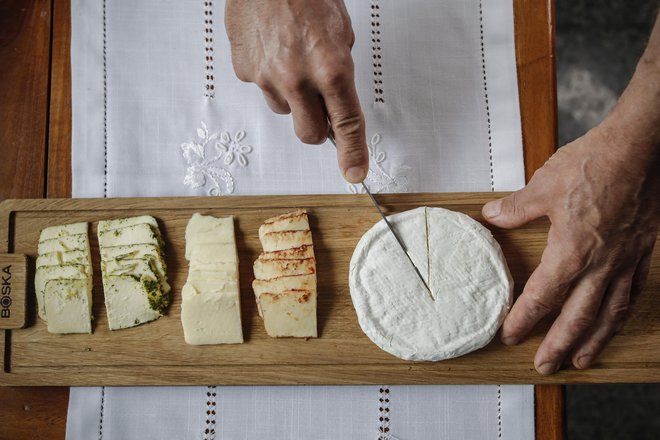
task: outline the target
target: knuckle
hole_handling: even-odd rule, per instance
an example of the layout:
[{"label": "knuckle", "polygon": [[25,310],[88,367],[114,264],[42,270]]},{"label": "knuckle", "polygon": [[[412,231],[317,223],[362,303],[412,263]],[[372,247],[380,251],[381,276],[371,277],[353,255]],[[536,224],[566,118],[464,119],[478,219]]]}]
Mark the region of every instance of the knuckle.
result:
[{"label": "knuckle", "polygon": [[526,310],[527,317],[531,319],[537,318],[541,316],[544,316],[550,313],[558,307],[558,301],[554,300],[554,301],[542,296],[538,293],[534,293],[529,296],[528,306]]},{"label": "knuckle", "polygon": [[306,144],[318,144],[322,143],[325,139],[325,135],[322,134],[320,130],[316,129],[311,130],[307,129],[302,131],[298,135],[299,140]]},{"label": "knuckle", "polygon": [[339,91],[345,88],[347,84],[349,84],[352,79],[352,71],[349,65],[340,58],[336,57],[325,63],[324,67],[318,72],[318,81],[322,88],[332,91]]},{"label": "knuckle", "polygon": [[575,249],[570,249],[564,254],[562,264],[565,272],[573,274],[579,274],[587,267],[589,263],[589,259],[587,255],[583,252],[579,250],[574,248]]},{"label": "knuckle", "polygon": [[505,213],[517,218],[525,218],[525,208],[523,204],[519,202],[519,195],[514,192],[511,196],[503,199],[502,206],[502,211]]},{"label": "knuckle", "polygon": [[245,82],[250,82],[250,76],[247,70],[240,65],[235,63],[234,66],[234,71],[236,76],[240,81]]},{"label": "knuckle", "polygon": [[289,71],[284,71],[280,76],[280,84],[284,92],[289,95],[293,96],[297,96],[302,95],[305,87],[305,80],[303,76],[295,72]]},{"label": "knuckle", "polygon": [[580,334],[591,327],[595,321],[595,317],[591,315],[587,314],[582,314],[572,318],[568,323],[568,329],[573,335]]},{"label": "knuckle", "polygon": [[[347,137],[352,140],[358,139],[361,135],[364,124],[364,116],[360,113],[347,115],[332,118],[334,131],[338,134],[344,137]],[[353,144],[347,145],[347,149],[362,149],[361,145]]]},{"label": "knuckle", "polygon": [[629,303],[625,301],[618,301],[610,304],[606,309],[607,317],[611,320],[615,322],[624,321],[628,315],[629,309]]},{"label": "knuckle", "polygon": [[260,89],[265,90],[269,90],[269,83],[268,76],[261,72],[255,75],[253,81]]}]

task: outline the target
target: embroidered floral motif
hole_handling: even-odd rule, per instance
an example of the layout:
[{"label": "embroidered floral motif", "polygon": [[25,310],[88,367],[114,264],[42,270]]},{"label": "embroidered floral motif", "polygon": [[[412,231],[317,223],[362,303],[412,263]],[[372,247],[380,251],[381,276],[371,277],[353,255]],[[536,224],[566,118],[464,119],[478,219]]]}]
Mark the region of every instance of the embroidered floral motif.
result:
[{"label": "embroidered floral motif", "polygon": [[[202,120],[201,127],[197,128],[197,135],[199,139],[195,141],[182,143],[180,147],[183,156],[187,163],[187,168],[183,183],[193,188],[199,188],[211,184],[207,191],[209,195],[233,194],[235,182],[233,177],[229,170],[219,165],[221,163],[228,167],[235,163],[243,167],[248,166],[247,154],[251,153],[253,149],[251,145],[243,145],[242,141],[246,138],[246,131],[240,130],[232,137],[228,131],[210,133],[206,125]],[[211,145],[208,152],[206,148],[210,143]]]},{"label": "embroidered floral motif", "polygon": [[[403,174],[407,168],[403,166],[397,170],[396,174],[392,175],[384,169],[383,164],[387,159],[387,153],[378,149],[381,139],[380,132],[373,135],[368,143],[368,148],[370,160],[370,167],[365,182],[369,189],[372,193],[389,192],[408,192],[407,177]],[[360,185],[348,184],[349,191],[355,194],[360,194],[364,193],[364,188]]]}]

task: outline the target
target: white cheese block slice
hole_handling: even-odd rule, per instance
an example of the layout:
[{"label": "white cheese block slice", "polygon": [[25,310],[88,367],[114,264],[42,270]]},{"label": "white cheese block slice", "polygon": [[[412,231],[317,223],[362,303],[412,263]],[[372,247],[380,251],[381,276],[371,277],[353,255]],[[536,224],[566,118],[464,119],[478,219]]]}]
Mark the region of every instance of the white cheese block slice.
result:
[{"label": "white cheese block slice", "polygon": [[143,223],[121,228],[104,231],[99,231],[98,236],[99,240],[99,244],[101,248],[116,246],[143,244],[149,244],[157,246],[161,249],[160,237],[156,231],[151,225]]},{"label": "white cheese block slice", "polygon": [[45,266],[51,266],[67,264],[76,264],[87,265],[89,261],[89,256],[87,252],[83,250],[75,250],[63,252],[57,251],[39,255],[36,260],[36,267]]},{"label": "white cheese block slice", "polygon": [[120,276],[109,276],[104,278],[104,288],[105,302],[110,330],[116,330],[131,327],[157,319],[161,316],[161,309],[160,304],[153,304],[150,300],[151,293],[150,286],[141,280],[129,275],[124,275]]},{"label": "white cheese block slice", "polygon": [[91,311],[92,299],[91,292],[92,288],[91,284],[87,278],[81,279],[52,279],[47,281],[45,285],[45,294],[44,301],[46,314],[49,318],[47,322],[49,333],[55,333],[65,334],[74,333],[91,333]]},{"label": "white cheese block slice", "polygon": [[257,259],[253,266],[255,278],[261,280],[267,280],[280,277],[296,275],[315,274],[316,270],[315,259],[309,258],[310,259],[294,260],[263,260]]},{"label": "white cheese block slice", "polygon": [[232,242],[228,243],[209,243],[197,244],[190,249],[190,254],[189,258],[190,262],[190,266],[218,263],[227,263],[238,264],[238,259],[237,252],[235,243]]},{"label": "white cheese block slice", "polygon": [[268,293],[262,293],[259,297],[259,303],[263,317],[266,331],[269,336],[274,337],[317,337],[316,308],[316,293],[305,290],[289,290],[278,294]]},{"label": "white cheese block slice", "polygon": [[41,231],[39,242],[55,238],[59,238],[70,235],[87,234],[88,230],[88,222],[81,222],[72,224],[52,226],[45,228]]},{"label": "white cheese block slice", "polygon": [[89,253],[89,240],[86,232],[79,234],[71,235],[48,239],[39,242],[38,247],[38,255],[54,252],[65,252],[75,250],[82,250]]},{"label": "white cheese block slice", "polygon": [[196,282],[190,280],[183,286],[182,293],[181,318],[184,331],[185,343],[193,345],[218,344],[228,344],[243,343],[243,338],[241,321],[239,288],[236,282],[221,283],[205,281]]},{"label": "white cheese block slice", "polygon": [[255,295],[258,298],[263,293],[280,293],[289,290],[301,290],[316,291],[317,282],[316,281],[316,274],[304,275],[284,276],[267,280],[255,279],[252,284]]},{"label": "white cheese block slice", "polygon": [[185,235],[186,242],[185,259],[191,260],[191,253],[193,248],[200,244],[211,243],[234,243],[235,248],[234,227],[233,217],[217,217],[202,215],[196,212],[189,221],[187,225]]},{"label": "white cheese block slice", "polygon": [[39,317],[47,322],[47,315],[44,298],[46,285],[49,280],[60,279],[81,279],[86,280],[91,286],[91,272],[89,272],[86,265],[80,264],[66,264],[68,265],[45,266],[36,267],[35,278],[35,292],[37,300],[38,312]]},{"label": "white cheese block slice", "polygon": [[190,268],[188,276],[188,281],[204,281],[208,280],[221,281],[231,277],[238,278],[238,269],[234,266],[223,271],[211,270],[195,270],[194,268]]},{"label": "white cheese block slice", "polygon": [[307,230],[305,231],[285,231],[273,232],[264,234],[261,240],[264,252],[270,252],[296,248],[306,245],[313,245],[311,231]]},{"label": "white cheese block slice", "polygon": [[259,255],[259,259],[266,260],[294,259],[301,259],[314,258],[314,251],[312,245],[305,245],[299,247],[277,251],[269,252],[264,252]]},{"label": "white cheese block slice", "polygon": [[132,217],[115,219],[105,220],[99,221],[98,226],[98,231],[103,232],[116,229],[128,227],[140,224],[147,224],[151,226],[155,231],[159,231],[159,227],[157,222],[155,218],[151,216],[147,215],[137,216]]},{"label": "white cheese block slice", "polygon": [[513,283],[500,247],[487,229],[466,215],[444,209],[423,207],[387,217],[399,234],[430,287],[436,301],[432,300],[402,254],[400,248],[382,220],[372,227],[360,240],[351,259],[349,274],[350,293],[362,330],[380,348],[402,359],[420,361],[435,361],[460,356],[483,347],[493,338],[509,309],[512,299]]},{"label": "white cheese block slice", "polygon": [[306,210],[298,209],[298,210],[265,220],[265,222],[259,227],[259,237],[261,241],[266,233],[284,231],[288,231],[309,230],[310,228]]}]

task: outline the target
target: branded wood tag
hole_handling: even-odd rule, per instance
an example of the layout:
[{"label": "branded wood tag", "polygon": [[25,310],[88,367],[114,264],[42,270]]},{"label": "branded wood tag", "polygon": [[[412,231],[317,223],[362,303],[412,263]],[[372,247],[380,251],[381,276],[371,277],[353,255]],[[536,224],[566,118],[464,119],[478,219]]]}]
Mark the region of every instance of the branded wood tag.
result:
[{"label": "branded wood tag", "polygon": [[27,272],[27,257],[22,254],[0,254],[0,329],[16,329],[24,327],[26,322],[26,312]]}]

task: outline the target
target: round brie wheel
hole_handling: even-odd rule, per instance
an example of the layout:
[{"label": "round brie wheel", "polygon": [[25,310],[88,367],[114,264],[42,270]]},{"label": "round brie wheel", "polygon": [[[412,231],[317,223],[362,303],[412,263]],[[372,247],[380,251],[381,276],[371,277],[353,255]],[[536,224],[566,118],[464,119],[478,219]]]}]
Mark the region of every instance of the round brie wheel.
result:
[{"label": "round brie wheel", "polygon": [[440,208],[422,207],[388,217],[432,291],[433,301],[383,220],[375,224],[360,240],[350,262],[349,286],[352,299],[362,330],[374,343],[387,352],[402,359],[418,361],[436,361],[457,357],[483,347],[494,337],[509,309],[512,301],[513,282],[500,246],[487,229],[467,215]]}]

